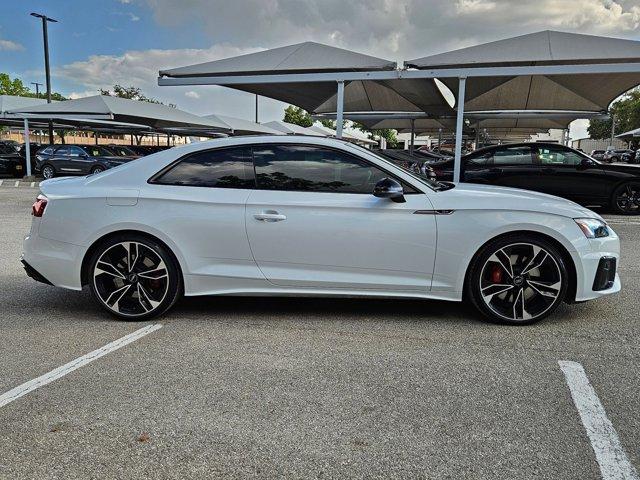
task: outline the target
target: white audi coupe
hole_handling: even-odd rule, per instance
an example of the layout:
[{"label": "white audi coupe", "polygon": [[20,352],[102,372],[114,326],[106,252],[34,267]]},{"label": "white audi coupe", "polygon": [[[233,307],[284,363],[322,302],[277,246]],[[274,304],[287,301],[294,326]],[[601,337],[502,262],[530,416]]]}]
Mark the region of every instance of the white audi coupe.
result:
[{"label": "white audi coupe", "polygon": [[77,291],[88,285],[98,304],[123,320],[146,320],[170,309],[182,295],[352,296],[470,301],[490,320],[516,324],[532,323],[550,314],[562,302],[579,302],[618,292],[622,286],[616,271],[620,248],[618,236],[599,215],[568,200],[529,191],[483,185],[439,183],[414,175],[365,149],[339,140],[286,136],[258,136],[219,139],[170,149],[91,176],[45,180],[33,208],[32,228],[24,241],[23,265],[33,279]]}]

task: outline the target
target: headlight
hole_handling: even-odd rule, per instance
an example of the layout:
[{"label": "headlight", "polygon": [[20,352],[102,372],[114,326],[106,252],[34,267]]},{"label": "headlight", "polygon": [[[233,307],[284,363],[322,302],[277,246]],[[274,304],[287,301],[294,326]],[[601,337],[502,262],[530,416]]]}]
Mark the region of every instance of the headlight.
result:
[{"label": "headlight", "polygon": [[592,218],[577,218],[573,219],[583,232],[587,238],[600,238],[609,236],[609,230],[606,223],[598,219]]}]

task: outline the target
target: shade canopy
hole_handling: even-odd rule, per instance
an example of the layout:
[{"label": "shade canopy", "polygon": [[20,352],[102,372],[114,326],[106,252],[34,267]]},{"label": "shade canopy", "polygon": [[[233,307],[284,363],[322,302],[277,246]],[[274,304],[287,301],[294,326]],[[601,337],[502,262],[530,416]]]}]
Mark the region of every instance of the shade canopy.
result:
[{"label": "shade canopy", "polygon": [[[299,44],[276,48],[255,53],[173,69],[160,71],[159,76],[175,79],[186,79],[201,78],[205,84],[208,77],[257,76],[258,83],[225,85],[223,81],[217,84],[264,96],[299,106],[312,113],[336,112],[337,108],[336,82],[327,81],[295,82],[294,74],[350,72],[392,71],[396,69],[396,62],[314,42],[305,42]],[[432,79],[417,79],[403,81],[392,79],[378,81],[358,80],[345,82],[344,111],[386,111],[397,110],[421,112],[426,111],[446,112],[451,108]],[[260,82],[259,77],[268,75],[289,75],[292,80],[275,83]]]},{"label": "shade canopy", "polygon": [[170,131],[174,129],[181,132],[199,132],[204,134],[229,132],[230,128],[226,124],[216,120],[200,117],[181,110],[164,105],[115,97],[99,95],[47,104],[14,109],[6,113],[7,118],[15,117],[39,120],[64,118],[68,120],[73,119],[85,120],[89,119],[120,122],[146,126],[158,131]]},{"label": "shade canopy", "polygon": [[247,120],[229,116],[216,114],[205,115],[204,118],[215,120],[226,125],[230,128],[233,135],[255,135],[260,134],[277,135],[282,134],[282,132],[262,124]]},{"label": "shade canopy", "polygon": [[0,114],[3,114],[8,111],[20,108],[37,106],[38,105],[47,104],[46,99],[26,97],[17,96],[9,95],[0,95]]},{"label": "shade canopy", "polygon": [[310,128],[302,127],[298,125],[282,121],[272,121],[263,124],[268,127],[276,130],[280,132],[280,134],[295,135],[301,135],[314,136],[325,137],[329,135]]},{"label": "shade canopy", "polygon": [[[640,42],[628,40],[553,31],[544,31],[406,61],[405,67],[432,70],[436,69],[490,67],[495,69],[495,75],[500,75],[499,67],[538,66],[587,65],[640,62]],[[596,73],[504,76],[488,76],[468,77],[466,87],[465,110],[515,110],[520,109],[605,111],[614,99],[640,83],[640,71],[628,73]],[[458,92],[458,78],[439,78],[456,96]]]},{"label": "shade canopy", "polygon": [[640,137],[640,128],[639,128],[616,135],[616,138],[620,138],[624,140],[630,140],[634,138]]},{"label": "shade canopy", "polygon": [[[366,145],[377,145],[378,142],[360,135],[349,133],[351,132],[343,131],[342,138],[351,142]],[[315,124],[307,128],[317,132],[320,134],[331,137],[337,137],[337,131],[323,125],[315,125]]]}]

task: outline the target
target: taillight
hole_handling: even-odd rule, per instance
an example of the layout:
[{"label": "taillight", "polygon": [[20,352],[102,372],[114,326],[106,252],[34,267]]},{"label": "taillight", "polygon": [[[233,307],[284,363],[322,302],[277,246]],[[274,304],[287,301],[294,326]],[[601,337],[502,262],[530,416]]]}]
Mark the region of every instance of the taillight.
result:
[{"label": "taillight", "polygon": [[36,200],[32,206],[32,215],[36,217],[42,217],[48,202],[47,197],[43,195],[39,195]]}]

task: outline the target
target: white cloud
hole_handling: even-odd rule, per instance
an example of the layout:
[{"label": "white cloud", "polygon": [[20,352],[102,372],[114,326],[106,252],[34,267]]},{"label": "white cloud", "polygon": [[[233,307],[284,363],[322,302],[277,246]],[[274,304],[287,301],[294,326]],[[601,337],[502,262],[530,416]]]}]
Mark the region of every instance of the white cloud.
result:
[{"label": "white cloud", "polygon": [[633,36],[640,24],[640,0],[433,0],[349,0],[322,0],[238,0],[226,2],[211,15],[211,0],[193,0],[178,2],[171,0],[145,0],[156,22],[166,27],[187,26],[204,30],[214,43],[223,42],[242,47],[259,45],[268,48],[310,40],[326,43],[394,60],[402,60],[450,50],[456,48],[547,29],[558,29],[580,33],[607,34],[615,36]]},{"label": "white cloud", "polygon": [[[640,0],[429,0],[322,0],[236,0],[219,4],[213,15],[211,0],[138,0],[137,5],[146,4],[156,22],[169,30],[183,28],[202,31],[209,37],[212,47],[199,49],[145,50],[131,50],[119,55],[97,55],[64,66],[55,73],[73,85],[72,90],[96,91],[117,84],[138,86],[148,95],[198,113],[219,113],[253,119],[254,100],[252,95],[220,87],[157,87],[158,70],[218,59],[308,40],[317,41],[397,61],[438,53],[471,45],[547,29],[636,38],[640,27]],[[261,120],[281,118],[282,103],[264,99],[260,101]],[[119,0],[125,5],[134,0]]]},{"label": "white cloud", "polygon": [[[228,45],[216,45],[207,49],[143,50],[127,52],[121,55],[94,55],[85,60],[71,63],[52,71],[55,77],[73,86],[65,94],[77,96],[96,95],[101,88],[112,88],[114,84],[139,87],[146,95],[168,103],[175,104],[179,108],[198,114],[216,113],[253,120],[255,113],[255,102],[254,95],[222,87],[213,86],[191,87],[158,87],[157,82],[158,70],[165,69],[255,52],[258,48],[241,48]],[[268,121],[282,118],[285,104],[270,99],[262,98],[259,103],[259,121]]]},{"label": "white cloud", "polygon": [[19,43],[8,40],[0,39],[0,51],[22,51],[25,49],[24,46]]}]

